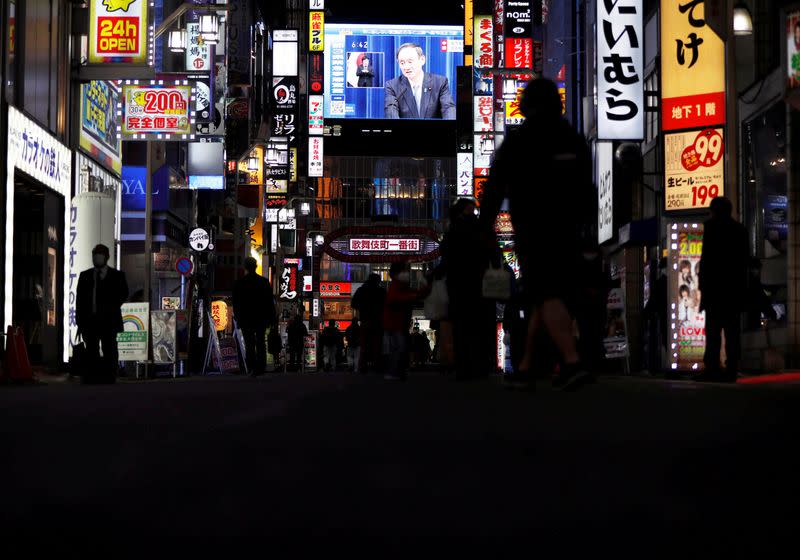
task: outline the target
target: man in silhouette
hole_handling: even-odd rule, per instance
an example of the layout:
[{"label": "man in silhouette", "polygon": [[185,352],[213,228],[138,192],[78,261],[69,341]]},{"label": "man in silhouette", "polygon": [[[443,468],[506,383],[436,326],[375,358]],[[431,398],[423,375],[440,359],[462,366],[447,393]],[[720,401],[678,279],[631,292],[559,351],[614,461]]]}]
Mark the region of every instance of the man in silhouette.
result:
[{"label": "man in silhouette", "polygon": [[[121,307],[128,297],[128,286],[124,273],[108,266],[110,252],[107,246],[99,244],[92,250],[93,268],[81,272],[78,282],[76,298],[76,321],[79,332],[85,344],[90,371],[85,372],[84,381],[98,380],[113,383],[118,372],[119,360],[116,334],[123,331]],[[103,354],[102,363],[99,355],[101,346]]]},{"label": "man in silhouette", "polygon": [[248,369],[252,376],[257,376],[263,374],[266,366],[266,341],[265,337],[267,327],[275,325],[277,321],[276,312],[272,289],[269,280],[257,273],[257,260],[249,256],[244,262],[245,275],[236,281],[233,290],[233,297],[234,315],[244,338]]}]

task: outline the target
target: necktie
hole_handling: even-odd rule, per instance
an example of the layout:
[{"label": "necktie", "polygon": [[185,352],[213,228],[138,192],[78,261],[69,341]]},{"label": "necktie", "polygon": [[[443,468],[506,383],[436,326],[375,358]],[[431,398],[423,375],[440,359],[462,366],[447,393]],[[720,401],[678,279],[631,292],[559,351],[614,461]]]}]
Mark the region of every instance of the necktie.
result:
[{"label": "necktie", "polygon": [[98,285],[100,278],[98,270],[95,267],[94,274],[93,296],[92,301],[92,313],[96,315],[97,313],[97,297]]},{"label": "necktie", "polygon": [[415,98],[418,111],[418,113],[421,117],[421,85],[417,85],[413,87],[413,93]]}]

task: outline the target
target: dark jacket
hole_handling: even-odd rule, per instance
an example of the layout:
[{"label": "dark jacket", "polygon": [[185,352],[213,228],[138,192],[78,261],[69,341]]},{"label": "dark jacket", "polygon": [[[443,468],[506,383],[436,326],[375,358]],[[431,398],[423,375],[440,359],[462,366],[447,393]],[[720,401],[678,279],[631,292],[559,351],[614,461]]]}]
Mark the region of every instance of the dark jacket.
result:
[{"label": "dark jacket", "polygon": [[359,312],[359,318],[362,323],[366,323],[372,327],[381,325],[384,306],[387,291],[378,284],[365,283],[354,293],[351,303],[352,308]]},{"label": "dark jacket", "polygon": [[726,308],[742,311],[746,304],[748,263],[749,255],[747,232],[743,225],[732,218],[713,218],[704,223],[703,246],[698,276],[701,295],[700,310],[714,310]]},{"label": "dark jacket", "polygon": [[353,348],[357,348],[360,344],[361,332],[361,328],[359,324],[353,321],[347,328],[345,332],[345,337],[347,341],[349,347]]},{"label": "dark jacket", "polygon": [[302,321],[293,320],[287,327],[287,341],[289,349],[293,349],[297,350],[304,348],[305,338],[308,334],[308,331],[305,325]]},{"label": "dark jacket", "polygon": [[483,276],[489,262],[489,257],[485,248],[486,242],[481,230],[478,218],[473,216],[458,216],[451,224],[441,243],[440,252],[442,258],[438,272],[445,274],[450,302],[451,311],[459,311],[470,312],[470,305],[476,304],[481,299]]},{"label": "dark jacket", "polygon": [[334,346],[338,348],[343,345],[342,339],[343,341],[342,335],[338,328],[329,326],[324,328],[320,338],[320,342],[323,347],[327,347]]},{"label": "dark jacket", "polygon": [[111,330],[115,332],[123,332],[123,325],[121,307],[128,297],[128,287],[125,274],[109,266],[105,279],[101,280],[98,285],[96,300],[96,314],[93,314],[93,298],[95,283],[95,269],[93,268],[81,272],[78,282],[76,298],[76,322],[78,327],[82,332]]},{"label": "dark jacket", "polygon": [[358,87],[373,87],[374,74],[372,70],[365,70],[361,67],[359,67],[356,72],[358,79]]},{"label": "dark jacket", "polygon": [[233,291],[233,303],[235,317],[239,328],[250,329],[265,329],[269,326],[276,324],[276,310],[271,285],[267,279],[255,273],[249,273],[236,281]]},{"label": "dark jacket", "polygon": [[448,79],[444,76],[425,72],[423,78],[420,110],[418,111],[412,88],[408,79],[403,75],[386,82],[385,87],[385,118],[389,119],[408,118],[438,119],[447,119],[452,120],[456,118],[456,108],[449,86]]},{"label": "dark jacket", "polygon": [[584,138],[565,120],[560,118],[552,121],[527,121],[519,128],[510,132],[496,154],[481,204],[481,221],[484,231],[492,232],[497,215],[505,198],[509,199],[511,217],[515,232],[515,245],[517,252],[523,255],[556,255],[561,261],[569,254],[578,255],[581,233],[596,221],[596,192],[592,185],[592,169],[591,156]]}]

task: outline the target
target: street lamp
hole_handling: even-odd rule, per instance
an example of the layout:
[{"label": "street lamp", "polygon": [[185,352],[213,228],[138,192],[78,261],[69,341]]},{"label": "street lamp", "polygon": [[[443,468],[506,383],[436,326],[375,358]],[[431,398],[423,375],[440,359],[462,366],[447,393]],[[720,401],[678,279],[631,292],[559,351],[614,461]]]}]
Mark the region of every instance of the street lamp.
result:
[{"label": "street lamp", "polygon": [[745,4],[739,3],[733,10],[733,30],[735,36],[748,36],[753,34],[753,24],[752,17],[749,10]]}]

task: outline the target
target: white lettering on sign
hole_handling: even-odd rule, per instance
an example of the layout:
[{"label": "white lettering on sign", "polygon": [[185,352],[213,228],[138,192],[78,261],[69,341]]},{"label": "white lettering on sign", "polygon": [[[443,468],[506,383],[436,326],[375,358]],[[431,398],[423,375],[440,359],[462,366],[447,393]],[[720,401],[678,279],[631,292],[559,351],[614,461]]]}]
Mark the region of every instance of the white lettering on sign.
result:
[{"label": "white lettering on sign", "polygon": [[361,239],[351,238],[349,242],[350,251],[376,251],[399,252],[416,252],[420,250],[421,245],[419,239],[376,238]]},{"label": "white lettering on sign", "polygon": [[597,54],[598,140],[642,140],[644,136],[643,41],[643,0],[597,0]]}]

